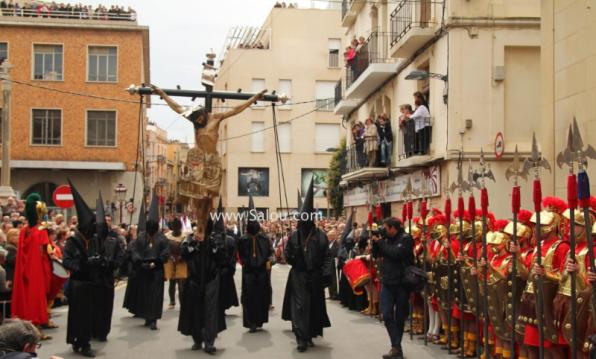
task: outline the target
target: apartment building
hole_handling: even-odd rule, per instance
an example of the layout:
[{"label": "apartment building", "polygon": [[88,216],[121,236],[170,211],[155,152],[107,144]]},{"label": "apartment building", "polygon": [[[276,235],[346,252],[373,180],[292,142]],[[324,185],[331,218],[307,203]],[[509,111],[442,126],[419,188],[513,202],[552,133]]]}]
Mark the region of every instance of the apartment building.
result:
[{"label": "apartment building", "polygon": [[[146,83],[150,82],[149,63],[149,28],[138,25],[135,21],[109,18],[97,19],[86,18],[70,13],[42,17],[31,14],[7,14],[0,14],[0,58],[4,58],[14,66],[10,73],[13,80],[10,117],[12,186],[23,198],[32,192],[39,192],[50,207],[54,206],[52,194],[56,186],[66,183],[68,177],[75,183],[87,202],[94,208],[98,191],[102,191],[104,199],[116,201],[115,187],[120,183],[128,190],[124,198],[130,201],[134,186],[141,188],[143,180],[140,170],[143,164],[136,164],[140,130],[145,120],[145,106],[141,108],[123,89],[132,83]],[[140,197],[137,192],[135,208],[139,208]]]},{"label": "apartment building", "polygon": [[[461,153],[463,177],[467,179],[469,163],[477,169],[481,150],[496,179],[485,182],[492,197],[491,210],[503,218],[511,212],[508,197],[512,183],[507,182],[504,174],[511,161],[516,145],[523,157],[528,155],[531,148],[532,132],[536,130],[539,142],[546,150],[554,134],[541,131],[545,119],[541,113],[542,60],[540,23],[541,5],[540,0],[505,1],[483,0],[474,1],[458,0],[433,1],[429,0],[414,0],[369,2],[356,0],[343,0],[341,20],[345,33],[342,42],[343,49],[355,39],[360,39],[354,59],[344,70],[336,89],[335,113],[343,115],[348,145],[346,169],[342,179],[345,206],[355,210],[359,222],[364,221],[371,207],[381,205],[384,215],[400,216],[406,185],[411,181],[417,199],[423,192],[430,197],[432,206],[441,207],[450,185],[458,179],[458,165]],[[393,132],[393,149],[387,165],[369,164],[359,155],[352,129],[354,125],[369,118],[375,119],[384,114],[389,117]],[[414,134],[411,127],[400,126],[400,105],[408,104],[416,109],[413,96],[415,92],[424,93],[431,117],[424,118],[424,126],[430,127],[430,145],[421,151],[411,149]],[[530,209],[531,191],[529,184],[522,181],[522,205]],[[545,178],[546,189],[552,185],[552,179]]]},{"label": "apartment building", "polygon": [[[290,101],[275,107],[277,131],[273,129],[273,112],[270,104],[263,102],[224,122],[221,127],[219,151],[223,159],[222,195],[226,209],[231,212],[247,205],[249,191],[254,196],[255,206],[262,212],[291,211],[297,208],[297,190],[304,192],[311,177],[315,176],[315,206],[325,213],[328,206],[326,193],[326,175],[332,153],[338,146],[342,136],[341,117],[333,114],[334,85],[342,70],[341,46],[342,30],[338,20],[340,12],[336,5],[329,9],[303,8],[273,8],[262,26],[258,28],[237,27],[231,30],[225,46],[215,86],[216,90],[255,92],[265,89],[291,97]],[[234,106],[238,101],[218,101],[214,106]],[[276,151],[275,131],[279,140],[279,147]],[[280,153],[281,162],[278,166],[276,152]]]}]

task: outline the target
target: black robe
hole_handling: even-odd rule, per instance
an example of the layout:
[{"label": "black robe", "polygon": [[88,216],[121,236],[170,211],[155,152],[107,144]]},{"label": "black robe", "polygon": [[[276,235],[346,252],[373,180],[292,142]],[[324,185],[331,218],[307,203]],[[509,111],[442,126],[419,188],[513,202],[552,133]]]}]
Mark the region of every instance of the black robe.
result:
[{"label": "black robe", "polygon": [[339,281],[339,297],[341,305],[348,308],[350,310],[357,311],[361,311],[368,307],[368,300],[366,292],[363,290],[360,295],[355,294],[342,270],[344,265],[347,260],[354,258],[357,254],[352,241],[345,241],[340,249],[338,253],[338,269],[340,270]]},{"label": "black robe", "polygon": [[114,283],[116,270],[121,266],[125,256],[123,248],[118,238],[112,237],[107,237],[104,241],[102,247],[102,256],[104,259],[104,264],[98,272],[93,281],[93,297],[96,304],[93,310],[93,317],[92,338],[105,339],[110,332],[114,300]]},{"label": "black robe", "polygon": [[212,345],[218,333],[226,329],[224,310],[218,302],[220,281],[219,272],[226,260],[225,246],[222,240],[215,240],[212,236],[201,242],[193,240],[192,234],[181,243],[181,257],[187,262],[188,276],[184,284],[178,324],[178,331],[187,336],[192,336],[195,343],[204,343]]},{"label": "black robe", "polygon": [[92,335],[93,321],[93,312],[96,302],[93,296],[94,288],[93,278],[99,277],[100,263],[87,261],[89,255],[86,241],[78,234],[76,234],[67,240],[63,253],[63,266],[70,271],[69,285],[65,294],[68,298],[69,306],[67,324],[67,343],[82,346],[88,345]]},{"label": "black robe", "polygon": [[285,249],[285,255],[288,262],[292,267],[287,280],[282,313],[282,320],[292,321],[292,329],[298,340],[308,341],[315,337],[323,335],[323,328],[331,326],[326,309],[325,294],[324,289],[331,280],[331,259],[329,252],[328,239],[324,232],[315,227],[309,239],[302,238],[298,231],[292,233]]},{"label": "black robe", "polygon": [[[125,296],[124,307],[137,317],[151,321],[161,319],[163,308],[164,284],[164,264],[169,256],[169,251],[168,240],[161,232],[157,232],[154,236],[152,241],[147,233],[141,233],[130,250],[132,265],[132,272],[129,278],[127,292]],[[155,268],[149,268],[149,263],[155,263]]]},{"label": "black robe", "polygon": [[133,240],[128,243],[125,253],[125,259],[124,263],[121,267],[121,273],[125,273],[128,278],[125,293],[123,304],[123,308],[129,309],[129,312],[137,312],[140,305],[141,295],[139,288],[136,272],[134,270],[132,262],[132,253],[136,247],[136,240]]},{"label": "black robe", "polygon": [[233,236],[229,235],[225,239],[226,255],[226,260],[220,271],[220,290],[219,298],[220,304],[223,310],[227,310],[233,306],[237,307],[239,304],[238,297],[234,277],[236,269],[237,257],[236,258],[237,250],[236,246],[237,246],[236,240]]},{"label": "black robe", "polygon": [[242,237],[238,244],[238,251],[242,266],[242,289],[241,300],[243,307],[243,324],[244,328],[259,327],[268,322],[271,287],[269,272],[267,265],[271,263],[273,252],[269,238],[260,232],[254,237],[247,234]]}]

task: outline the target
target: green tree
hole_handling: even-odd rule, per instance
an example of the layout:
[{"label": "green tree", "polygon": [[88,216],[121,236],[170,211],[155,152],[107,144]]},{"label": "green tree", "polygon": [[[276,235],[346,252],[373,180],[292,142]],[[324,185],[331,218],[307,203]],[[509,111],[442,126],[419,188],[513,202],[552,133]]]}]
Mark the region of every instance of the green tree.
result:
[{"label": "green tree", "polygon": [[327,184],[330,191],[330,205],[333,215],[338,216],[342,214],[343,210],[343,193],[339,186],[341,179],[344,166],[345,168],[346,154],[346,142],[344,138],[340,144],[339,148],[335,152],[332,157],[328,173]]}]

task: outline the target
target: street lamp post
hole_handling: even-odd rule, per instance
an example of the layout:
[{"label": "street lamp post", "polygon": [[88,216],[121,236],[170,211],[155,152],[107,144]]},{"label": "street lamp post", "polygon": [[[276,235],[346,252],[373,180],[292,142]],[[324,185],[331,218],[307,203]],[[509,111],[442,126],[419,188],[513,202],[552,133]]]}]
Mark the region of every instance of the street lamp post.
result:
[{"label": "street lamp post", "polygon": [[126,198],[127,189],[123,184],[119,183],[115,188],[114,190],[116,195],[116,197],[119,203],[119,212],[120,212],[119,216],[119,220],[120,224],[123,223],[123,205]]}]

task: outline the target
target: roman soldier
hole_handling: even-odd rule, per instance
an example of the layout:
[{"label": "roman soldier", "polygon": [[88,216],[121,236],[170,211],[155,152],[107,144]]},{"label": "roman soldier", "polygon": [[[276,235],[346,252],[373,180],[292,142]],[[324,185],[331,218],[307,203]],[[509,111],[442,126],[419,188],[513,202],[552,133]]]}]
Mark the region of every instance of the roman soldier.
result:
[{"label": "roman soldier", "polygon": [[[406,226],[405,231],[411,235],[414,241],[414,251],[415,265],[423,269],[424,262],[423,253],[425,253],[424,249],[425,243],[422,232],[422,219],[419,217],[414,217],[412,221],[411,230],[410,234],[410,226]],[[412,307],[412,328],[413,334],[419,335],[424,333],[424,308],[423,297],[420,292],[411,292],[410,300]]]},{"label": "roman soldier", "polygon": [[[427,246],[426,257],[428,271],[428,297],[426,298],[428,302],[429,324],[429,329],[427,335],[427,340],[435,344],[447,344],[447,338],[446,336],[448,331],[446,314],[442,305],[446,306],[447,296],[442,294],[443,290],[446,293],[447,288],[442,289],[441,274],[446,274],[446,261],[445,256],[447,253],[442,243],[447,239],[447,219],[442,213],[438,212],[427,220],[427,224],[430,235],[430,239]],[[441,326],[445,329],[443,336],[439,337]]]},{"label": "roman soldier", "polygon": [[325,288],[331,281],[331,263],[332,259],[329,253],[328,240],[324,232],[315,226],[314,217],[315,213],[314,204],[313,181],[311,180],[308,191],[305,197],[302,208],[297,230],[290,235],[285,251],[285,255],[288,262],[292,267],[289,273],[285,293],[281,319],[292,322],[292,330],[296,337],[298,352],[305,352],[309,345],[314,346],[312,339],[323,335],[323,329],[331,326],[327,313],[325,298]]},{"label": "roman soldier", "polygon": [[[562,199],[555,197],[544,197],[542,204],[544,209],[540,214],[541,239],[541,253],[533,252],[531,258],[532,267],[530,275],[533,279],[528,281],[522,297],[522,303],[519,317],[525,325],[524,338],[524,343],[527,347],[530,356],[535,357],[538,351],[539,341],[538,323],[536,310],[535,285],[537,276],[541,276],[543,285],[542,298],[544,305],[544,331],[545,335],[543,344],[549,356],[554,359],[564,359],[564,345],[560,345],[558,331],[554,324],[553,313],[553,303],[563,271],[567,254],[569,250],[569,243],[561,238],[560,231],[562,213],[566,210],[566,204]],[[538,255],[541,255],[542,266],[538,266],[535,262]],[[531,219],[532,223],[536,224],[537,220],[536,212]]]},{"label": "roman soldier", "polygon": [[[51,275],[51,269],[47,255],[47,248],[49,241],[47,232],[41,224],[43,217],[47,212],[45,205],[41,200],[40,194],[32,193],[26,198],[25,213],[28,222],[20,231],[17,251],[11,303],[12,307],[12,317],[30,321],[39,328],[48,324],[47,296]],[[42,334],[42,340],[50,339],[48,335]]]},{"label": "roman soldier", "polygon": [[[584,341],[587,336],[595,333],[588,333],[588,313],[591,293],[588,287],[587,274],[589,266],[589,261],[587,236],[591,235],[586,227],[586,223],[583,212],[575,211],[574,218],[570,218],[570,211],[566,210],[563,215],[568,221],[573,220],[575,224],[576,256],[575,264],[568,255],[565,268],[561,277],[557,293],[554,304],[554,318],[555,324],[559,331],[559,343],[570,345],[574,343],[577,347],[578,353],[582,353],[585,358],[590,353],[584,349]],[[576,333],[572,333],[571,328],[571,311],[570,307],[571,293],[571,272],[575,273],[577,293]],[[589,224],[594,223],[595,218],[594,213],[590,213]]]}]

